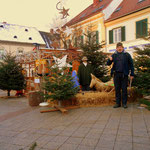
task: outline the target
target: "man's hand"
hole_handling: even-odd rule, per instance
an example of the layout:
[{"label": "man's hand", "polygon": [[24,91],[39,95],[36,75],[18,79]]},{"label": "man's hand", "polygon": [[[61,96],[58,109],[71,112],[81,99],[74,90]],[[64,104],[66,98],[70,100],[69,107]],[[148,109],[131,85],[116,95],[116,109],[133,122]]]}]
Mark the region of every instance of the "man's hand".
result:
[{"label": "man's hand", "polygon": [[108,56],[108,58],[112,61],[113,60],[112,56]]}]

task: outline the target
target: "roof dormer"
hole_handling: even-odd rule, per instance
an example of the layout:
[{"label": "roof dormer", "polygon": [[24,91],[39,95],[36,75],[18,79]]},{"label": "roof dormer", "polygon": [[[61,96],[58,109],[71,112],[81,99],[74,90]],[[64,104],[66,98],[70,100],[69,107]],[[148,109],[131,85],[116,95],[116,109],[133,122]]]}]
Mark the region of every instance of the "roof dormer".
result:
[{"label": "roof dormer", "polygon": [[98,3],[104,0],[93,0],[93,6],[96,6],[97,4]]},{"label": "roof dormer", "polygon": [[98,3],[104,1],[102,0],[93,0],[93,6],[96,6]]}]

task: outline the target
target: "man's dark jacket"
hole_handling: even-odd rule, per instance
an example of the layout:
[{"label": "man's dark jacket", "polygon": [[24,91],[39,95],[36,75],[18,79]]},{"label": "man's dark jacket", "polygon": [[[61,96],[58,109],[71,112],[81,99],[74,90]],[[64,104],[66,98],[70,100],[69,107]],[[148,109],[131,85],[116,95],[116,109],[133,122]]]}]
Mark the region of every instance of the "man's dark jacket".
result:
[{"label": "man's dark jacket", "polygon": [[[129,75],[129,72],[131,71],[131,74],[130,75],[133,76],[134,76],[134,70],[133,61],[130,54],[125,51],[121,52],[123,53],[123,71],[124,75]],[[113,61],[113,66],[111,70],[111,75],[113,75],[113,74],[117,69],[116,68],[116,64],[118,52],[116,51],[112,56],[113,60],[112,61],[109,59],[108,58],[107,65],[111,65]]]},{"label": "man's dark jacket", "polygon": [[91,65],[87,63],[87,66],[85,66],[82,62],[79,67],[78,72],[79,81],[80,85],[90,85],[91,80],[92,66]]}]

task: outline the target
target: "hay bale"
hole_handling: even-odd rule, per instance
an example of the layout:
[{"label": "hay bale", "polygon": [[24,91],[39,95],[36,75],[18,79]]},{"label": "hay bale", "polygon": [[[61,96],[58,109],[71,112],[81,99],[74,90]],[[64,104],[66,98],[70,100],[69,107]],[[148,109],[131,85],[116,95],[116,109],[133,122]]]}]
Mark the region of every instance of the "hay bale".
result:
[{"label": "hay bale", "polygon": [[[115,103],[115,93],[114,91],[110,93],[106,92],[101,92],[95,91],[97,92],[90,91],[88,92],[82,92],[77,94],[76,96],[77,100],[77,104],[81,107],[98,106],[105,106],[114,105]],[[136,102],[136,101],[139,96],[139,95],[135,89],[133,88],[132,87],[130,97],[128,97],[128,103],[131,103]]]},{"label": "hay bale", "polygon": [[[62,103],[62,106],[73,106],[88,107],[105,106],[114,105],[115,103],[115,93],[114,91],[109,93],[109,92],[90,91],[86,92],[81,92],[76,95],[77,96],[73,98],[68,100],[64,100]],[[137,93],[132,87],[131,92],[131,94],[129,98],[128,99],[128,103],[130,103],[135,102],[138,97]],[[59,103],[55,100],[56,101],[48,100],[49,103],[52,108],[53,106],[58,104]]]},{"label": "hay bale", "polygon": [[76,95],[77,99],[77,104],[81,106],[82,107],[96,106],[113,105],[114,103],[115,96],[114,93],[107,94],[109,93],[107,92],[94,92],[90,91],[90,92],[79,93]]}]

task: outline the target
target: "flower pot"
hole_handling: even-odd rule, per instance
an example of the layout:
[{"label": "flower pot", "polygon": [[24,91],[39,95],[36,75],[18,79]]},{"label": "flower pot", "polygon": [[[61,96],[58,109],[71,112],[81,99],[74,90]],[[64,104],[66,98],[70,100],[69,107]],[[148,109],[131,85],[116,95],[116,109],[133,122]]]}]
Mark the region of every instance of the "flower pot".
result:
[{"label": "flower pot", "polygon": [[30,107],[31,106],[38,106],[42,101],[43,103],[44,99],[42,95],[38,92],[32,91],[31,93],[30,91],[28,98]]}]

